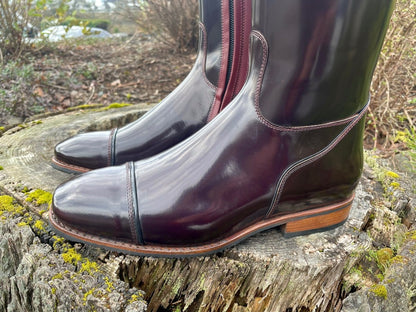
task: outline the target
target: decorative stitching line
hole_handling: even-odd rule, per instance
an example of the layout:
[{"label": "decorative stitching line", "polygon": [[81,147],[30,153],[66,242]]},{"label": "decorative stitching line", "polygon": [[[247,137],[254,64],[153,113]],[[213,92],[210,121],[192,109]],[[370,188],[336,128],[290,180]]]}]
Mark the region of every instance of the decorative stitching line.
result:
[{"label": "decorative stitching line", "polygon": [[[95,244],[100,243],[106,246],[114,249],[139,253],[153,252],[156,255],[173,255],[177,253],[181,255],[192,255],[199,252],[206,252],[210,253],[220,248],[225,248],[239,242],[241,240],[246,238],[259,230],[259,228],[245,234],[240,232],[218,241],[217,242],[199,246],[184,247],[156,246],[138,246],[130,243],[118,241],[89,234],[80,231],[72,228],[61,222],[54,214],[52,208],[49,212],[50,222],[60,231],[77,240],[83,240]],[[323,208],[313,209],[309,211],[300,212],[289,215],[277,217],[272,220],[263,221],[264,224],[260,226],[260,231],[296,220],[300,217],[312,217],[321,213],[330,213],[335,210],[339,210],[341,206],[347,205],[352,202],[353,196],[338,204],[327,206]]]},{"label": "decorative stitching line", "polygon": [[288,179],[293,173],[310,164],[320,159],[331,151],[337,146],[337,145],[351,130],[362,118],[366,112],[369,106],[370,101],[368,101],[364,108],[355,117],[328,145],[319,151],[290,165],[281,175],[277,183],[277,187],[273,198],[272,203],[266,215],[267,218],[274,212],[278,205],[284,186]]},{"label": "decorative stitching line", "polygon": [[52,162],[61,167],[69,169],[74,171],[83,173],[86,172],[90,171],[91,169],[86,168],[74,165],[68,164],[64,162],[60,161],[54,157],[52,158]]},{"label": "decorative stitching line", "polygon": [[311,163],[321,158],[332,150],[349,132],[359,121],[365,113],[369,105],[369,100],[363,109],[358,113],[350,117],[341,120],[329,122],[317,125],[289,127],[285,127],[273,124],[264,117],[261,112],[259,103],[260,101],[260,94],[263,80],[268,57],[268,44],[265,38],[260,32],[253,30],[250,34],[261,41],[263,52],[262,63],[257,81],[254,104],[257,116],[260,121],[268,127],[281,132],[296,132],[321,129],[333,127],[349,123],[343,131],[328,145],[320,151],[305,158],[289,166],[281,175],[277,183],[275,194],[273,198],[272,203],[265,217],[269,217],[277,207],[279,202],[284,185],[291,174]]},{"label": "decorative stitching line", "polygon": [[344,119],[338,120],[316,125],[300,126],[291,126],[289,127],[277,125],[269,121],[265,118],[261,112],[260,107],[260,94],[266,66],[268,57],[268,44],[265,38],[259,31],[253,30],[250,34],[255,37],[261,41],[263,49],[263,55],[262,62],[256,88],[255,97],[255,109],[258,117],[260,121],[268,127],[278,131],[289,132],[297,132],[311,130],[315,130],[319,129],[332,127],[348,123],[355,118],[358,114],[352,116]]}]

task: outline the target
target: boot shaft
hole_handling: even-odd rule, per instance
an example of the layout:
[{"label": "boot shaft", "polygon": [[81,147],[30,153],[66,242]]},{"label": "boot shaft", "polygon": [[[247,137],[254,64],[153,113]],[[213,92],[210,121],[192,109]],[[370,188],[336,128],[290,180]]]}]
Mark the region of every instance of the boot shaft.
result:
[{"label": "boot shaft", "polygon": [[268,45],[268,58],[260,98],[260,109],[265,118],[276,124],[286,126],[299,126],[319,124],[349,117],[362,109],[368,100],[368,94],[372,77],[378,58],[394,4],[392,0],[253,0],[253,29],[264,35]]},{"label": "boot shaft", "polygon": [[205,66],[205,73],[208,80],[215,86],[217,86],[219,77],[222,59],[221,54],[224,48],[223,36],[224,24],[223,26],[224,20],[229,17],[224,16],[223,7],[223,2],[228,2],[228,0],[213,0],[215,1],[199,0],[200,21],[205,29],[200,35],[200,50],[206,53]]}]

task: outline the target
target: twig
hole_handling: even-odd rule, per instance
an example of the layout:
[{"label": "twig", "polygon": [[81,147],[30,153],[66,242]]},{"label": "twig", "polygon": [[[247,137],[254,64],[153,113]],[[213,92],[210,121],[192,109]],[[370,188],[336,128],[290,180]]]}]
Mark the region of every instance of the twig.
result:
[{"label": "twig", "polygon": [[412,120],[407,110],[405,108],[404,110],[404,114],[405,112],[406,117],[410,124],[413,129],[414,129],[414,125]]},{"label": "twig", "polygon": [[374,136],[374,144],[373,148],[376,149],[377,143],[378,132],[376,120],[375,121],[374,115],[372,111],[371,106],[370,106],[368,110],[369,110],[369,114],[368,114],[372,120],[374,131],[375,131]]},{"label": "twig", "polygon": [[113,54],[117,53],[122,50],[125,49],[126,46],[129,45],[132,40],[135,39],[136,35],[137,37],[138,31],[136,31],[129,40],[126,41],[124,45],[123,45],[119,48],[113,52]]},{"label": "twig", "polygon": [[95,93],[95,85],[93,84],[91,84],[92,91],[86,103],[87,104],[89,104],[93,97]]}]

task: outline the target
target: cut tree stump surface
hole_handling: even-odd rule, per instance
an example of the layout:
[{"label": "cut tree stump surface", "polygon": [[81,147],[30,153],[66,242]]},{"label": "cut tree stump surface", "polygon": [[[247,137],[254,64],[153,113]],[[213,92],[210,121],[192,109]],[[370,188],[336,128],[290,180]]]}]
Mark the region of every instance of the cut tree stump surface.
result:
[{"label": "cut tree stump surface", "polygon": [[[134,291],[143,290],[148,304],[148,311],[225,311],[229,312],[256,311],[341,311],[343,276],[362,256],[364,251],[371,247],[371,239],[362,229],[366,227],[374,208],[372,204],[374,190],[370,179],[365,174],[357,190],[350,217],[344,225],[327,232],[285,239],[277,228],[252,236],[236,246],[211,256],[179,259],[139,257],[109,252],[75,243],[75,249],[89,261],[98,263],[102,275],[88,280],[90,293],[78,294],[84,298],[71,301],[75,311],[88,311],[89,305],[93,305],[96,311],[122,311],[135,302],[141,302],[140,310],[146,309],[143,301],[130,300]],[[73,176],[51,168],[51,159],[55,144],[64,139],[81,132],[109,129],[128,123],[144,113],[149,106],[140,105],[111,110],[98,110],[78,111],[44,118],[9,130],[0,137],[0,164],[4,169],[0,171],[0,189],[31,210],[30,214],[36,218],[37,212],[46,221],[47,215],[42,208],[24,201],[27,196],[21,189],[32,190],[40,189],[51,193],[61,183]],[[63,251],[47,240],[52,234],[45,239],[34,234],[34,227],[17,226],[18,218],[2,219],[0,250],[1,271],[2,281],[8,280],[0,290],[0,308],[11,309],[18,307],[17,300],[25,301],[26,306],[31,303],[33,311],[53,311],[54,306],[59,311],[65,311],[65,302],[69,302],[67,296],[56,296],[68,289],[77,289],[76,278],[67,273],[60,283],[45,284],[36,293],[27,290],[34,285],[27,274],[22,273],[30,259],[44,259],[31,265],[31,272],[46,272],[44,266],[48,263],[55,268],[53,273],[58,275],[60,270],[85,274],[80,264],[74,265],[61,260]],[[112,292],[119,302],[111,307],[103,298],[103,279],[119,285],[117,289],[108,287],[107,291]],[[6,255],[10,253],[10,240],[15,240],[19,251],[12,270]],[[54,303],[51,309],[45,307],[48,300]],[[37,253],[32,250],[42,250]]]}]

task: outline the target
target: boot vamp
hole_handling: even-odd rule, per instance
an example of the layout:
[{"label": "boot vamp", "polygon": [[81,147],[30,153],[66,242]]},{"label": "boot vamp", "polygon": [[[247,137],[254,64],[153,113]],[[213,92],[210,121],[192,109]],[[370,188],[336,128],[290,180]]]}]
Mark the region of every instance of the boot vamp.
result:
[{"label": "boot vamp", "polygon": [[104,239],[114,239],[126,242],[132,243],[132,235],[129,222],[128,199],[128,178],[126,174],[127,170],[123,167],[109,167],[89,172],[74,178],[58,187],[55,192],[53,198],[52,211],[56,218],[65,226],[69,227],[73,230],[88,234],[102,237]]},{"label": "boot vamp", "polygon": [[64,141],[56,145],[55,150],[55,158],[59,161],[67,164],[85,168],[94,169],[108,166],[110,161],[109,150],[109,146],[111,146],[110,137],[110,131],[98,131],[87,133],[79,134]]}]

